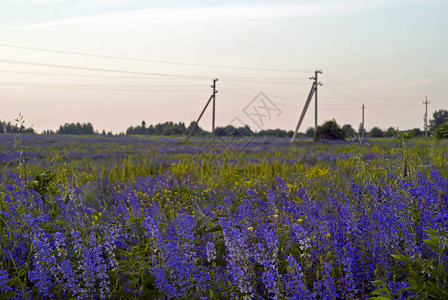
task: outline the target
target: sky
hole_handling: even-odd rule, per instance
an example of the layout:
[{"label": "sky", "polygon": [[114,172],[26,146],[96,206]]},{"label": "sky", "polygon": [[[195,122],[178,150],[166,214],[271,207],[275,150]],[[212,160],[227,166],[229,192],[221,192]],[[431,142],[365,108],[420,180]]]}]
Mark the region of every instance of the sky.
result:
[{"label": "sky", "polygon": [[[27,126],[31,125],[39,132],[48,129],[56,130],[61,124],[73,122],[92,122],[95,129],[119,133],[144,121],[148,124],[170,121],[188,123],[197,119],[212,92],[211,84],[216,78],[216,126],[247,125],[256,130],[272,128],[295,129],[311,88],[316,69],[323,71],[318,76],[318,125],[334,118],[340,125],[349,124],[357,129],[362,120],[362,105],[365,105],[365,126],[368,130],[375,126],[384,129],[391,127],[402,129],[423,128],[426,96],[428,100],[428,119],[436,110],[448,108],[448,1],[442,0],[251,1],[71,0],[1,0],[0,5],[0,121],[12,121],[23,113]],[[302,132],[314,125],[315,102],[313,98],[300,128]],[[210,105],[198,125],[210,131],[212,110]]]}]

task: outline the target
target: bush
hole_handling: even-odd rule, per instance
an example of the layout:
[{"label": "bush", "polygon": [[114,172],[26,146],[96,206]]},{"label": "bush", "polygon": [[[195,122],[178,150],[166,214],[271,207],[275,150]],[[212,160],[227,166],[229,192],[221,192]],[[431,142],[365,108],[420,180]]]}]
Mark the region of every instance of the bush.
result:
[{"label": "bush", "polygon": [[397,130],[393,127],[389,127],[385,133],[385,136],[388,137],[395,137],[393,136],[397,135]]},{"label": "bush", "polygon": [[383,132],[380,128],[376,127],[373,127],[370,132],[370,137],[377,138],[383,137]]},{"label": "bush", "polygon": [[345,134],[344,129],[343,131],[334,119],[330,121],[326,121],[323,125],[318,127],[316,137],[318,139],[340,140],[345,140]]},{"label": "bush", "polygon": [[314,137],[315,133],[315,131],[313,127],[310,127],[306,130],[305,135],[307,137]]},{"label": "bush", "polygon": [[349,124],[345,124],[342,128],[343,132],[344,130],[345,138],[352,138],[356,136],[356,132],[354,128]]},{"label": "bush", "polygon": [[448,138],[448,122],[443,122],[435,131],[435,136],[437,139]]}]

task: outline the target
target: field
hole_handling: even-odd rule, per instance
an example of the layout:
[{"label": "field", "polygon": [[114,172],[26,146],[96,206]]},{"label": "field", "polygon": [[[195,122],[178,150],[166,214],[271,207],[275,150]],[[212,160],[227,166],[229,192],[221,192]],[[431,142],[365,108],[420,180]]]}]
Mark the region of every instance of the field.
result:
[{"label": "field", "polygon": [[396,139],[331,143],[300,140],[291,146],[288,139],[258,138],[247,144],[231,140],[194,139],[187,145],[182,138],[30,135],[15,136],[2,134],[0,138],[0,283],[1,299],[104,299],[444,299],[448,299],[448,143],[429,140],[406,140]]}]

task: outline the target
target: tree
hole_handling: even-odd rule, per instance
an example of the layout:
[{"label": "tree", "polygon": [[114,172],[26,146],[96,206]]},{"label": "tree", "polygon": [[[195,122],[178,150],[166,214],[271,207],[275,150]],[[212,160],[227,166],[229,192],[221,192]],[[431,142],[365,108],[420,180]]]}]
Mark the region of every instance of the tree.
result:
[{"label": "tree", "polygon": [[376,127],[373,127],[370,132],[370,137],[377,138],[383,137],[383,132],[380,128]]},{"label": "tree", "polygon": [[355,136],[356,134],[356,132],[354,128],[349,124],[344,124],[346,125],[343,125],[342,129],[344,132],[345,138],[351,138]]},{"label": "tree", "polygon": [[162,130],[161,134],[167,136],[174,134],[173,128],[171,127],[166,127]]},{"label": "tree", "polygon": [[432,118],[429,122],[429,125],[430,131],[434,131],[443,123],[448,121],[448,110],[446,110],[440,109],[442,110],[435,111],[433,114],[433,120]]},{"label": "tree", "polygon": [[[256,135],[259,136],[266,136],[283,137],[287,137],[289,134],[290,133],[285,130],[279,129],[265,129],[267,130],[262,130],[257,133]],[[293,133],[291,130],[291,136],[289,137],[292,137]]]},{"label": "tree", "polygon": [[318,139],[340,140],[345,140],[345,135],[344,131],[340,128],[336,121],[334,119],[330,121],[326,121],[323,125],[318,127],[316,137]]},{"label": "tree", "polygon": [[385,133],[385,136],[388,137],[392,137],[396,135],[397,131],[394,127],[389,127]]},{"label": "tree", "polygon": [[419,137],[424,135],[424,132],[419,128],[415,128],[411,130],[413,132],[413,136],[415,137]]},{"label": "tree", "polygon": [[440,124],[438,128],[435,131],[435,137],[438,139],[447,138],[448,140],[448,122],[443,122],[445,123]]},{"label": "tree", "polygon": [[[197,123],[196,121],[192,121],[188,127],[186,129],[187,134],[189,134],[194,127],[192,134],[192,135],[196,136],[205,135],[206,133]],[[156,126],[157,128],[157,125]]]},{"label": "tree", "polygon": [[306,131],[305,133],[306,137],[314,137],[315,133],[315,129],[313,127],[309,127]]},{"label": "tree", "polygon": [[0,121],[0,133],[4,133],[4,129],[3,122]]},{"label": "tree", "polygon": [[60,125],[59,129],[56,132],[56,134],[62,134],[83,135],[91,135],[95,134],[93,126],[90,122],[81,124],[78,121],[75,125],[75,123],[65,123],[64,125]]}]

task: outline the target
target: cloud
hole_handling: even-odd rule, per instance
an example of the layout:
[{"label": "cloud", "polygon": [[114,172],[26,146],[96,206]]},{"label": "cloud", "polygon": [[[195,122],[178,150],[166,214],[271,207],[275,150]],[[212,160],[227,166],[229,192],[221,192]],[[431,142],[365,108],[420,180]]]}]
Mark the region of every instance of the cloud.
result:
[{"label": "cloud", "polygon": [[[127,22],[131,23],[138,22],[140,26],[147,23],[162,22],[196,21],[221,20],[271,19],[295,17],[307,17],[344,14],[353,12],[377,6],[387,5],[381,2],[374,2],[366,1],[361,3],[357,2],[349,2],[338,4],[320,4],[282,5],[274,4],[252,5],[232,5],[208,7],[190,8],[181,9],[177,8],[143,9],[89,16],[73,17],[57,21],[45,22],[19,26],[13,29],[24,29],[87,25],[106,25]],[[30,0],[37,3],[45,3],[66,1],[68,0]]]}]

